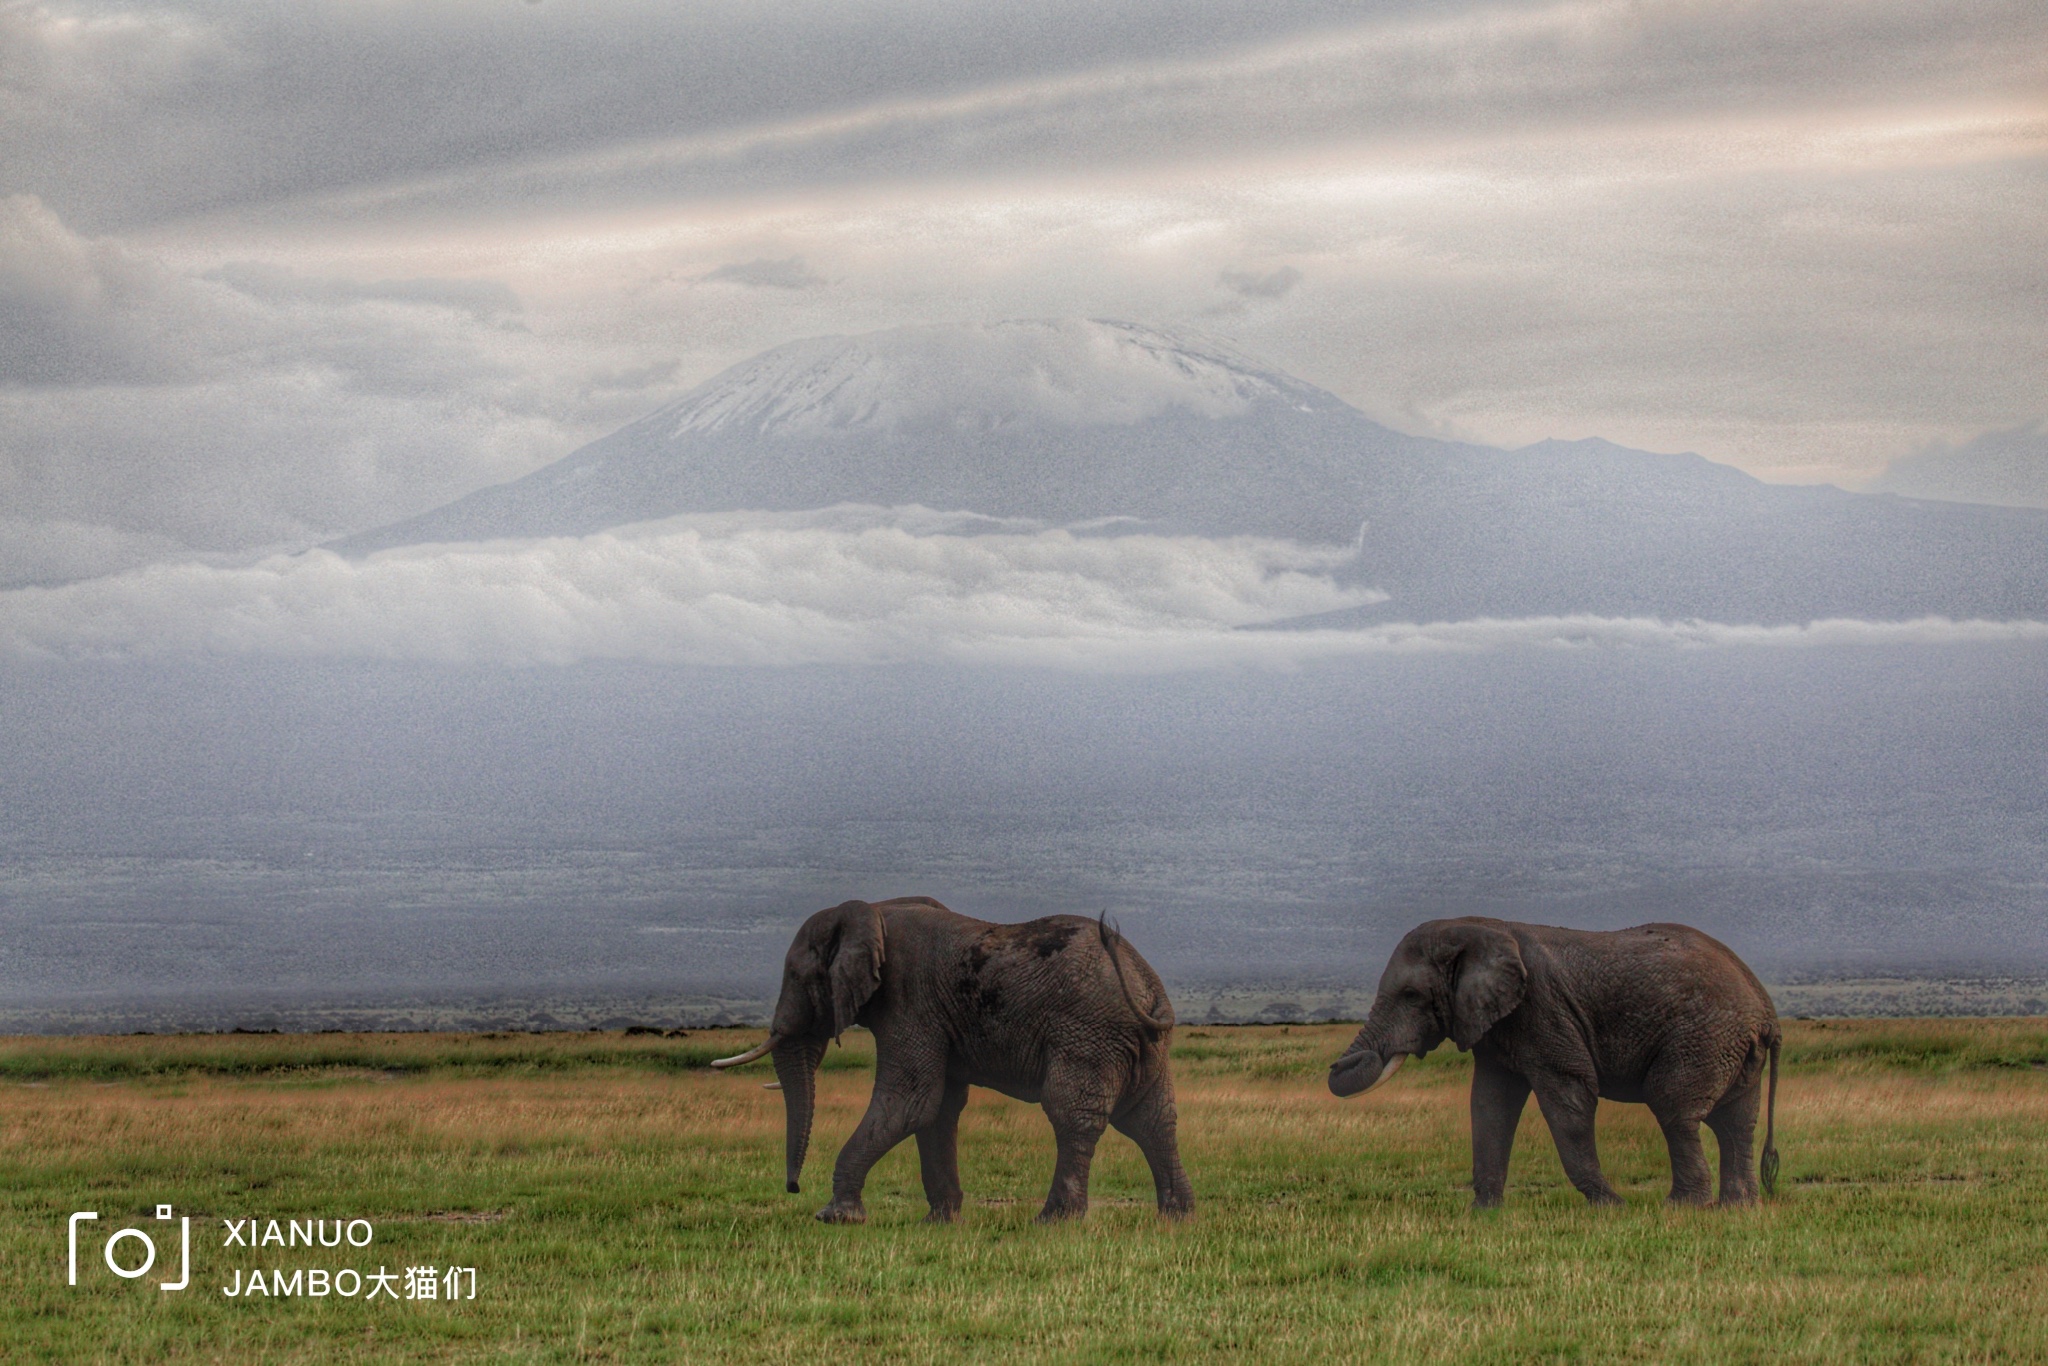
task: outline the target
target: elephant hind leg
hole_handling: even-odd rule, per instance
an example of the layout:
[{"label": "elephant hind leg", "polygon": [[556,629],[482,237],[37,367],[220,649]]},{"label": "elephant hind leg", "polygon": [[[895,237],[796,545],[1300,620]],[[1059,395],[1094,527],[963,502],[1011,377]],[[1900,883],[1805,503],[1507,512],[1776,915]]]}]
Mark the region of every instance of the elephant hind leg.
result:
[{"label": "elephant hind leg", "polygon": [[1109,1121],[1110,1106],[1099,1078],[1089,1069],[1063,1067],[1055,1063],[1042,1094],[1042,1106],[1053,1127],[1057,1148],[1055,1171],[1048,1197],[1037,1219],[1041,1222],[1084,1217],[1088,1207],[1088,1190],[1094,1150]]},{"label": "elephant hind leg", "polygon": [[957,1218],[963,1203],[963,1194],[958,1175],[957,1148],[957,1123],[967,1099],[968,1086],[963,1082],[948,1085],[937,1116],[928,1125],[916,1131],[923,1183],[929,1206],[927,1222],[950,1223]]},{"label": "elephant hind leg", "polygon": [[1724,1205],[1744,1205],[1754,1203],[1758,1195],[1753,1153],[1754,1136],[1760,1101],[1760,1077],[1727,1096],[1705,1121],[1715,1135],[1719,1151],[1719,1201]]},{"label": "elephant hind leg", "polygon": [[1713,1198],[1713,1184],[1700,1135],[1701,1118],[1696,1113],[1656,1114],[1667,1143],[1672,1170],[1672,1186],[1668,1199],[1671,1203],[1705,1205]]},{"label": "elephant hind leg", "polygon": [[1177,1112],[1170,1075],[1160,1074],[1111,1118],[1115,1127],[1137,1144],[1145,1157],[1154,1179],[1158,1213],[1174,1219],[1192,1215],[1195,1204],[1191,1184],[1180,1162],[1177,1145]]}]

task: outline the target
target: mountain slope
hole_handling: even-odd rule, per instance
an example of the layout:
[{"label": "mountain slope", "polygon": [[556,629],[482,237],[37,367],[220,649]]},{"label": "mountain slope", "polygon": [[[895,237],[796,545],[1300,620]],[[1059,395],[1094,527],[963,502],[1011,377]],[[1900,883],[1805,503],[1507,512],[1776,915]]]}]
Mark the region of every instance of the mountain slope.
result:
[{"label": "mountain slope", "polygon": [[1315,624],[1343,624],[1362,620],[1589,614],[1782,623],[1837,616],[1896,620],[1931,615],[2004,619],[2048,616],[2048,513],[1854,494],[1829,486],[1776,486],[1694,455],[1658,455],[1590,440],[1545,442],[1508,453],[1459,447],[1432,464],[1426,479],[1382,491],[1354,572],[1391,594],[1390,601]]},{"label": "mountain slope", "polygon": [[675,402],[523,479],[485,489],[418,517],[341,541],[336,548],[352,554],[416,542],[578,534],[683,512],[806,509],[846,502],[910,504],[1064,523],[1118,515],[1203,533],[1252,532],[1342,543],[1356,536],[1362,500],[1397,467],[1426,460],[1444,444],[1389,431],[1327,393],[1214,346],[1119,322],[1008,322],[981,328],[909,328],[854,338],[817,338],[780,347],[730,369]]},{"label": "mountain slope", "polygon": [[1206,534],[1257,534],[1360,547],[1347,576],[1388,591],[1389,601],[1314,623],[1586,613],[1773,623],[1828,617],[2036,617],[2048,615],[2048,511],[1938,503],[1766,483],[1694,455],[1654,455],[1598,441],[1548,442],[1509,452],[1406,435],[1384,428],[1330,394],[1207,341],[1116,322],[1043,321],[897,331],[792,342],[732,368],[658,411],[528,476],[334,545],[346,555],[423,542],[573,535],[689,512],[809,509],[841,503],[908,504],[1065,524],[1126,517],[1149,529]]}]

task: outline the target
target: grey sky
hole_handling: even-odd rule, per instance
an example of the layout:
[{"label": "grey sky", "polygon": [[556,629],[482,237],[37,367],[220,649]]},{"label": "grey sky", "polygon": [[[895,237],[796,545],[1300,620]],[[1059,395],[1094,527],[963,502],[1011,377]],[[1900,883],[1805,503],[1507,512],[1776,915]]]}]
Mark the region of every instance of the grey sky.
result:
[{"label": "grey sky", "polygon": [[[23,994],[510,984],[772,975],[791,909],[877,888],[928,891],[1001,918],[1110,904],[1188,968],[1259,974],[1374,960],[1423,905],[1613,926],[1674,915],[1788,962],[1853,945],[1903,963],[2041,949],[2043,660],[2038,514],[1757,489],[1725,468],[1583,444],[1444,458],[1436,472],[1508,472],[1473,493],[1357,501],[1328,471],[1388,471],[1422,443],[1372,431],[1263,373],[1283,370],[1402,430],[1517,448],[1553,436],[1707,455],[1770,480],[2048,503],[2048,7],[2035,0],[1040,0],[108,0],[0,0],[0,640],[3,988]],[[1210,490],[1242,470],[1344,521],[1063,524],[1096,509],[972,506],[994,483],[946,483],[949,459],[1047,490],[1056,424],[1171,413],[1144,432],[1145,477]],[[632,438],[524,487],[543,510],[574,511],[572,481],[610,461],[604,519],[524,522],[350,558],[314,546],[527,474],[660,409]],[[930,507],[809,506],[828,439],[941,490]],[[661,507],[629,498],[717,450],[803,494]],[[670,439],[703,413],[801,415],[787,444]],[[887,331],[896,340],[786,346],[686,412],[662,408],[728,367],[798,339]],[[930,462],[853,429],[909,413]],[[1879,527],[1926,528],[1918,557],[1853,554],[1892,541]],[[1017,421],[1012,459],[955,437]],[[1094,426],[1063,449],[1123,474]],[[1257,415],[1197,458],[1217,414]],[[1432,583],[1467,565],[1493,598]],[[1601,574],[1646,591],[1571,596]]]},{"label": "grey sky", "polygon": [[1207,5],[548,4],[0,6],[0,305],[0,527],[16,567],[135,563],[169,544],[216,550],[276,544],[380,522],[545,463],[751,353],[795,337],[931,321],[1084,314],[1199,326],[1404,428],[1509,444],[1594,434],[1653,449],[1694,449],[1774,479],[1859,483],[1908,453],[2024,426],[2048,409],[2048,11],[2027,3]]}]

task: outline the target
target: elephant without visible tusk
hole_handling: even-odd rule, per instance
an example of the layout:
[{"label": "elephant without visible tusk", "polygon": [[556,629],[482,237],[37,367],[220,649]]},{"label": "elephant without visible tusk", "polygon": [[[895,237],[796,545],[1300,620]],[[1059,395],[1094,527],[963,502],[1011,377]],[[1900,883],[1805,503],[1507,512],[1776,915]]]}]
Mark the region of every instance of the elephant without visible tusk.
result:
[{"label": "elephant without visible tusk", "polygon": [[[1405,1057],[1425,1055],[1448,1038],[1475,1056],[1471,1106],[1475,1205],[1501,1203],[1513,1139],[1529,1095],[1535,1095],[1569,1177],[1592,1204],[1620,1203],[1599,1167],[1593,1118],[1600,1099],[1646,1103],[1663,1130],[1672,1160],[1672,1202],[1705,1203],[1717,1195],[1698,1135],[1702,1122],[1715,1132],[1719,1150],[1719,1202],[1742,1205],[1773,1191],[1778,1167],[1774,1138],[1775,1095],[1781,1034],[1774,1006],[1752,971],[1727,947],[1687,925],[1651,924],[1613,932],[1592,932],[1469,917],[1424,923],[1403,938],[1382,976],[1373,1007],[1350,1048],[1330,1067],[1329,1089],[1339,1097],[1361,1094],[1385,1082]],[[1769,1082],[1760,1168],[1751,1171],[1751,1150],[1767,1066]]]}]

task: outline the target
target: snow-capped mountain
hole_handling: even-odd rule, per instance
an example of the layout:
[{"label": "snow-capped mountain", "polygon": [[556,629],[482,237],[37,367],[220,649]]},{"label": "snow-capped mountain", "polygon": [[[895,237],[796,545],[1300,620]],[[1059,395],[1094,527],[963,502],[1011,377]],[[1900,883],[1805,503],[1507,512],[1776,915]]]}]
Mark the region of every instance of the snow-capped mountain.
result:
[{"label": "snow-capped mountain", "polygon": [[1827,616],[2048,616],[2048,511],[1919,502],[1818,487],[1774,486],[1696,456],[1646,454],[1599,441],[1547,442],[1510,452],[1401,434],[1378,424],[1333,395],[1205,339],[1121,322],[1061,320],[918,328],[792,342],[730,368],[672,403],[530,475],[334,545],[347,555],[418,543],[576,534],[691,512],[816,509],[846,503],[910,505],[1064,524],[1126,519],[1148,529],[1205,534],[1257,534],[1360,547],[1348,574],[1387,591],[1390,600],[1344,619],[1593,613],[1776,622]]},{"label": "snow-capped mountain", "polygon": [[1117,322],[1068,320],[899,329],[864,336],[815,338],[779,347],[729,369],[648,416],[520,480],[480,491],[427,514],[339,543],[348,554],[415,542],[586,533],[625,523],[696,511],[805,509],[844,503],[909,504],[1060,523],[1125,516],[1174,530],[1263,533],[1342,543],[1356,536],[1369,485],[1383,481],[1380,463],[1418,461],[1442,445],[1380,427],[1334,396],[1206,341]]},{"label": "snow-capped mountain", "polygon": [[1333,396],[1288,376],[1266,370],[1210,340],[1112,321],[1030,320],[981,327],[901,328],[866,336],[813,338],[781,346],[737,365],[650,416],[644,426],[672,441],[691,433],[744,432],[759,436],[843,432],[859,428],[905,431],[928,427],[979,434],[1011,426],[1070,427],[1128,426],[1175,412],[1213,419],[1242,417],[1260,406],[1279,405],[1305,412],[1346,408]]}]

